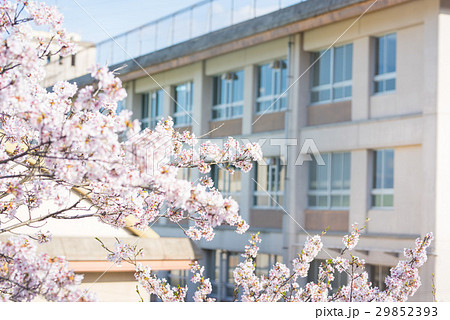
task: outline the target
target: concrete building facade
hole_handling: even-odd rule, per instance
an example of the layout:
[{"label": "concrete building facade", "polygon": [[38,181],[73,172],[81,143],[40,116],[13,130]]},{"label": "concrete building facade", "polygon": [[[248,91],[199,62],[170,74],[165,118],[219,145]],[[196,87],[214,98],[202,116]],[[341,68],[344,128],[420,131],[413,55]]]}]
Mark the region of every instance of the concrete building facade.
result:
[{"label": "concrete building facade", "polygon": [[74,44],[77,52],[75,54],[64,57],[60,57],[57,53],[58,48],[52,41],[50,32],[41,31],[34,31],[34,35],[36,39],[41,38],[47,43],[50,43],[49,49],[51,54],[46,57],[46,63],[45,67],[46,75],[42,84],[45,87],[50,87],[58,81],[70,79],[84,75],[87,72],[88,68],[95,64],[96,58],[96,47],[94,43],[90,42],[82,41],[80,35],[75,33],[70,33],[69,37]]},{"label": "concrete building facade", "polygon": [[[160,117],[172,116],[179,130],[192,130],[198,137],[207,134],[206,139],[225,139],[229,136],[261,143],[266,163],[258,165],[251,173],[231,176],[217,169],[212,170],[219,187],[225,194],[238,196],[241,214],[250,224],[252,232],[261,231],[262,242],[256,271],[263,275],[275,261],[290,262],[301,250],[307,234],[316,234],[328,228],[319,260],[338,255],[342,245],[342,236],[350,232],[352,223],[363,224],[369,218],[355,254],[365,259],[372,282],[383,289],[383,278],[402,256],[403,248],[413,246],[414,239],[431,231],[435,234],[428,261],[421,271],[422,285],[412,301],[431,301],[433,276],[437,288],[436,297],[438,301],[450,301],[450,278],[447,271],[450,264],[449,236],[450,214],[450,94],[448,87],[450,78],[450,0],[309,0],[128,61],[120,76],[128,93],[125,105],[150,128]],[[214,296],[225,301],[233,298],[232,269],[239,259],[249,235],[238,235],[229,227],[220,227],[213,241],[198,243],[204,254],[204,263],[215,287]],[[162,222],[152,227],[158,234],[166,236],[184,236],[177,226]],[[313,280],[317,267],[315,262],[306,281]],[[88,83],[88,76],[73,80],[79,84]],[[336,284],[346,283],[345,277],[340,277]],[[189,176],[194,182],[198,177],[192,172]],[[315,157],[315,146],[322,157]]]}]

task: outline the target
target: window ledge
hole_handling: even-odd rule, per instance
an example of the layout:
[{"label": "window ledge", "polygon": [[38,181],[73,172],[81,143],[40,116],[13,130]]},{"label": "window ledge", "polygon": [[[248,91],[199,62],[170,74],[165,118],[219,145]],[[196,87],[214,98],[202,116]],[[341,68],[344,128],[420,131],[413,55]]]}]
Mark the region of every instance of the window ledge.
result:
[{"label": "window ledge", "polygon": [[391,207],[370,207],[369,210],[370,211],[374,212],[379,211],[394,211],[394,207],[393,206]]},{"label": "window ledge", "polygon": [[379,92],[375,92],[370,96],[374,97],[379,96],[391,95],[396,93],[398,91],[394,90],[391,90],[387,91]]},{"label": "window ledge", "polygon": [[310,102],[307,107],[312,107],[322,105],[338,103],[342,102],[351,101],[352,101],[352,97],[348,97],[350,98],[339,99],[331,100],[316,102]]}]

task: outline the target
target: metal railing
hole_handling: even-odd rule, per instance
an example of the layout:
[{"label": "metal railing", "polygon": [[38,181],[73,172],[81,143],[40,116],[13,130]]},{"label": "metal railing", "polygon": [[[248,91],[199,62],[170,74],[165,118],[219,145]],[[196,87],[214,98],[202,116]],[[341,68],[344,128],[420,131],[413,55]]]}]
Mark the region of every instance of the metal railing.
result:
[{"label": "metal railing", "polygon": [[153,52],[196,37],[281,9],[301,2],[305,2],[310,0],[204,0],[186,8],[116,36],[112,39],[105,40],[97,44],[97,63],[106,64],[112,65]]}]

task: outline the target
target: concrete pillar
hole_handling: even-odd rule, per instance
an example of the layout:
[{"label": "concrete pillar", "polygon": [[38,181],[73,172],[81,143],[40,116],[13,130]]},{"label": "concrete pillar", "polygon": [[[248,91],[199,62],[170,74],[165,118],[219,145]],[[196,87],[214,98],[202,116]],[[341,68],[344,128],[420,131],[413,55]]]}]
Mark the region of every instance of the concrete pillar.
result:
[{"label": "concrete pillar", "polygon": [[253,65],[249,65],[244,68],[244,93],[243,110],[242,133],[243,135],[247,135],[252,133],[253,116],[255,108],[255,99],[256,93],[255,95],[256,71],[256,67]]},{"label": "concrete pillar", "polygon": [[308,169],[307,162],[300,166],[295,164],[300,152],[301,148],[300,134],[302,127],[306,126],[307,112],[307,108],[309,101],[309,76],[308,72],[304,73],[310,65],[310,58],[308,53],[303,51],[302,35],[298,34],[290,38],[290,51],[288,56],[289,74],[289,85],[294,84],[288,92],[289,96],[288,110],[286,112],[286,122],[287,138],[297,139],[297,146],[292,146],[288,147],[288,156],[286,170],[286,194],[285,209],[288,214],[285,213],[283,217],[283,259],[285,263],[289,264],[298,252],[299,248],[294,246],[297,241],[298,234],[304,227],[304,210],[307,205],[306,201]]},{"label": "concrete pillar", "polygon": [[135,92],[135,81],[131,81],[127,89],[126,107],[127,109],[132,111],[133,113],[133,119],[140,119],[141,117],[142,109],[142,95]]},{"label": "concrete pillar", "polygon": [[165,85],[167,86],[163,86],[164,91],[165,91],[163,100],[163,110],[162,117],[165,118],[172,115],[173,106],[175,102],[173,101],[174,97],[171,86]]},{"label": "concrete pillar", "polygon": [[[349,231],[351,231],[351,225],[356,222],[361,226],[363,225],[367,217],[370,200],[370,195],[371,188],[370,184],[371,178],[371,170],[372,166],[370,165],[371,161],[370,156],[371,152],[367,150],[355,150],[351,152],[351,179],[349,221]],[[370,233],[370,223],[365,231]]]},{"label": "concrete pillar", "polygon": [[194,81],[193,108],[192,113],[193,117],[192,124],[192,130],[195,135],[199,136],[203,135],[209,131],[209,122],[211,118],[212,96],[212,78],[205,75],[205,62],[203,62],[200,69],[194,76]]},{"label": "concrete pillar", "polygon": [[[450,283],[450,277],[448,271],[448,267],[450,264],[450,234],[449,230],[450,222],[450,199],[449,195],[450,185],[450,136],[449,132],[450,124],[450,90],[448,89],[450,85],[450,42],[448,38],[450,31],[450,5],[446,4],[444,9],[441,1],[441,7],[437,19],[438,34],[437,49],[437,93],[436,116],[436,191],[435,238],[436,263],[435,274],[437,286],[444,288],[448,287]],[[448,301],[450,298],[450,292],[445,290],[438,291],[437,294],[438,301]]]},{"label": "concrete pillar", "polygon": [[[246,222],[251,225],[250,216],[250,212],[252,205],[253,201],[253,197],[254,183],[252,179],[254,176],[254,168],[251,172],[247,173],[241,173],[241,185],[240,202],[239,204],[240,208],[240,214]],[[254,165],[257,166],[256,162]]]}]

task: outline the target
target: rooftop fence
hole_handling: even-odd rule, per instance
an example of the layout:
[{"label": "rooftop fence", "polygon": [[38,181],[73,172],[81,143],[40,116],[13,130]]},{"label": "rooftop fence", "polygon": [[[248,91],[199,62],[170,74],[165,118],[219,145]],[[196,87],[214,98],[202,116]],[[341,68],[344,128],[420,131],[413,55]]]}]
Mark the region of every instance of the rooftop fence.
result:
[{"label": "rooftop fence", "polygon": [[105,40],[97,44],[97,63],[106,64],[112,65],[171,46],[220,29],[276,11],[301,2],[306,2],[311,0],[204,0],[186,8],[116,36],[112,39]]}]

